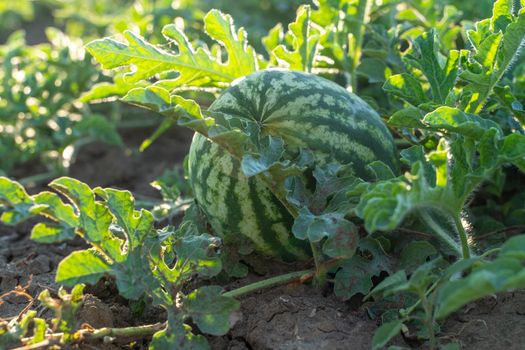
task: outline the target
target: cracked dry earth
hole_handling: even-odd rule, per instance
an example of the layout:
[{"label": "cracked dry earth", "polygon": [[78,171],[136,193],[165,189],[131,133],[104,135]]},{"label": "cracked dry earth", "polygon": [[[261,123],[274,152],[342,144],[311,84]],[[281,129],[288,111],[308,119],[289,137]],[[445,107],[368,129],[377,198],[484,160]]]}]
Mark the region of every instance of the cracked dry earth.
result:
[{"label": "cracked dry earth", "polygon": [[327,349],[370,349],[373,331],[376,327],[376,322],[367,318],[364,310],[352,311],[348,303],[343,303],[331,295],[325,296],[311,287],[304,285],[296,285],[277,288],[267,291],[263,291],[242,300],[239,320],[227,336],[212,341],[213,349],[281,349],[285,350],[300,349],[310,350]]},{"label": "cracked dry earth", "polygon": [[[291,285],[257,292],[242,299],[241,308],[231,320],[236,323],[226,336],[208,338],[213,350],[243,350],[276,349],[283,350],[316,349],[370,349],[372,337],[379,321],[368,318],[364,305],[340,301],[329,292],[323,293],[308,285]],[[149,197],[158,195],[148,184],[161,174],[163,170],[182,160],[187,150],[191,138],[190,134],[170,133],[162,137],[147,152],[140,154],[129,150],[137,147],[149,131],[141,130],[138,132],[128,132],[122,136],[130,148],[125,150],[98,144],[91,145],[82,150],[70,174],[93,186],[112,186],[128,189],[137,194]],[[442,327],[442,340],[458,340],[464,349],[481,350],[525,349],[525,292],[514,292],[484,299],[469,306],[451,317]],[[13,290],[18,285],[27,285],[30,276],[33,276],[26,292],[33,298],[45,288],[55,291],[59,288],[54,282],[54,273],[59,262],[73,250],[84,248],[83,243],[76,240],[58,245],[40,245],[29,240],[30,222],[13,228],[0,225],[0,295]],[[135,316],[129,303],[119,296],[112,281],[104,280],[96,285],[86,288],[86,298],[78,316],[79,324],[87,323],[94,327],[122,327],[153,323],[163,319],[162,311],[148,307],[140,316]],[[3,299],[4,303],[0,307],[0,318],[14,317],[30,304],[28,297],[12,294]],[[126,343],[114,344],[95,343],[80,347],[88,349],[147,349],[148,338],[130,345]],[[268,265],[273,271],[265,276],[252,274],[247,278],[230,283],[229,288],[236,288],[285,271],[278,271],[284,267]],[[417,349],[423,348],[420,343],[400,336],[394,340],[396,345]],[[40,317],[53,317],[35,301],[30,307],[37,310]]]}]

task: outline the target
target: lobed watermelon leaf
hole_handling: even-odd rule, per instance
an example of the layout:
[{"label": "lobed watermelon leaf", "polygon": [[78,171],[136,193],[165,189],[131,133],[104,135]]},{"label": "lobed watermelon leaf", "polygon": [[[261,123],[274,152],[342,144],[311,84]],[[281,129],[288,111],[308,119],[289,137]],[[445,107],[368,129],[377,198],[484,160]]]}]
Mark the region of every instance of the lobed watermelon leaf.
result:
[{"label": "lobed watermelon leaf", "polygon": [[387,254],[378,240],[371,237],[367,237],[360,240],[357,247],[358,254],[353,255],[350,259],[344,261],[336,273],[334,281],[334,293],[345,301],[358,294],[367,295],[373,286],[372,278],[380,276],[383,272],[392,273],[393,269],[393,261]]},{"label": "lobed watermelon leaf", "polygon": [[289,25],[289,31],[287,34],[291,38],[293,50],[289,51],[283,43],[273,49],[272,54],[279,60],[286,62],[289,69],[311,72],[315,64],[316,55],[319,45],[319,40],[320,40],[318,31],[312,27],[311,20],[311,13],[310,6],[306,5],[297,10],[297,14],[296,21]]},{"label": "lobed watermelon leaf", "polygon": [[313,172],[316,183],[313,193],[307,189],[301,177],[294,177],[287,180],[288,201],[298,208],[298,215],[295,219],[292,228],[294,236],[302,240],[307,239],[311,242],[316,243],[323,241],[322,250],[327,256],[334,258],[349,258],[353,256],[357,247],[359,239],[356,226],[345,217],[351,208],[352,203],[346,200],[345,194],[348,189],[360,182],[350,173],[348,168],[335,164],[330,164],[325,167],[317,167]]},{"label": "lobed watermelon leaf", "polygon": [[505,73],[520,56],[522,52],[522,48],[525,43],[525,12],[522,8],[515,14],[512,9],[508,0],[497,0],[494,4],[492,17],[476,23],[476,28],[467,32],[468,37],[473,46],[473,52],[470,57],[472,61],[465,65],[460,77],[468,83],[463,90],[466,96],[465,103],[465,111],[478,114],[482,109],[487,99],[493,93],[493,89]]},{"label": "lobed watermelon leaf", "polygon": [[[135,33],[128,31],[124,33],[127,44],[108,38],[93,41],[86,45],[86,49],[101,63],[104,68],[111,69],[128,66],[132,67],[125,76],[128,82],[135,83],[146,80],[158,75],[159,85],[168,90],[190,86],[224,86],[240,76],[246,75],[256,70],[258,65],[253,48],[247,44],[247,33],[242,29],[235,31],[231,16],[222,14],[219,10],[212,10],[204,17],[205,30],[208,35],[225,49],[228,55],[228,60],[223,62],[219,55],[215,56],[204,47],[194,48],[185,35],[176,25],[172,24],[165,26],[162,32],[166,40],[178,47],[178,53],[152,45]],[[177,72],[177,78],[170,78],[170,72]]]}]

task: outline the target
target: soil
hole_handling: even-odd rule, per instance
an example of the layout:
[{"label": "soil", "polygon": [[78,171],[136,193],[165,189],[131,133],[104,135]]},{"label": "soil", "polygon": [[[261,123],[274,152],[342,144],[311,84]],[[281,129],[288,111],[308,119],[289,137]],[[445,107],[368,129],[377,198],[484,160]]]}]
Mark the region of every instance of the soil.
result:
[{"label": "soil", "polygon": [[[234,315],[235,325],[226,336],[208,338],[213,349],[283,349],[370,349],[373,333],[380,321],[370,319],[363,305],[338,300],[330,291],[320,291],[309,285],[292,285],[263,290],[241,299],[241,310]],[[140,143],[152,130],[141,129],[122,131],[127,147],[123,148],[112,147],[102,144],[90,144],[81,150],[69,174],[93,186],[111,186],[131,190],[137,197],[158,198],[158,193],[148,185],[165,170],[181,162],[188,149],[192,135],[178,130],[165,134],[144,153],[138,153],[136,149]],[[58,245],[39,245],[28,239],[32,222],[13,228],[0,225],[0,295],[14,290],[18,285],[27,287],[27,296],[14,293],[3,297],[3,302],[0,306],[0,318],[8,319],[16,316],[28,306],[36,309],[41,317],[52,317],[37,301],[31,302],[46,287],[56,294],[58,287],[54,282],[54,273],[59,262],[72,251],[83,247],[83,242],[76,240]],[[484,299],[472,304],[449,319],[442,327],[442,340],[458,340],[464,349],[522,349],[525,326],[525,292],[515,292]],[[84,304],[77,315],[80,323],[85,323],[95,327],[121,327],[152,323],[163,320],[161,311],[147,306],[139,318],[134,315],[133,306],[119,296],[111,280],[103,280],[96,285],[87,287]],[[252,273],[246,278],[232,282],[227,288],[233,288],[282,272],[283,266],[272,264],[266,277]],[[91,344],[90,348],[119,349],[141,349],[147,346],[147,339],[133,344]],[[418,344],[398,336],[395,342],[399,346],[421,348]]]}]

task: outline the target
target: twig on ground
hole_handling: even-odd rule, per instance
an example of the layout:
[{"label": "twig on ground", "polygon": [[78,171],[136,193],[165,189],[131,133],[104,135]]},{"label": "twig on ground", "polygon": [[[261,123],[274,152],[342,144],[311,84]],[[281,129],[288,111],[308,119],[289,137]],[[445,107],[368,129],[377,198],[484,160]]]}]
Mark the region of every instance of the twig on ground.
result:
[{"label": "twig on ground", "polygon": [[[30,301],[30,304],[33,300],[33,298],[27,291],[31,284],[32,283],[33,275],[31,274],[27,282],[24,286],[18,285],[12,290],[0,295],[0,307],[5,302],[2,300],[8,296],[15,294],[15,295],[22,296],[26,298]],[[21,318],[20,314],[18,317]],[[28,311],[24,309],[23,311]]]}]

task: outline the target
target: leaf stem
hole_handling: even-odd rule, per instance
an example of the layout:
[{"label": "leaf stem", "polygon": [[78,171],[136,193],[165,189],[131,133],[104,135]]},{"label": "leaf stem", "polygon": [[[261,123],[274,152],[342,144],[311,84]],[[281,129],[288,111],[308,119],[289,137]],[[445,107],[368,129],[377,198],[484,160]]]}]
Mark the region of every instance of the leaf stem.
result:
[{"label": "leaf stem", "polygon": [[501,249],[499,246],[498,248],[494,248],[487,251],[480,255],[479,258],[483,259],[493,254],[498,253],[502,250]]},{"label": "leaf stem", "polygon": [[460,247],[457,243],[431,216],[425,210],[421,210],[420,213],[421,217],[425,222],[434,232],[439,239],[450,247],[455,252],[457,256],[463,256],[463,247]]},{"label": "leaf stem", "polygon": [[297,280],[305,281],[312,278],[315,273],[313,270],[304,270],[302,271],[297,271],[277,276],[271,278],[256,282],[234,290],[223,293],[223,296],[237,298],[261,289],[272,287],[278,285],[284,284],[292,281]]},{"label": "leaf stem", "polygon": [[98,329],[90,333],[83,334],[87,337],[93,339],[102,338],[107,336],[114,337],[138,337],[147,336],[152,334],[166,327],[166,322],[160,322],[154,324],[138,326],[133,327],[115,328],[104,328]]},{"label": "leaf stem", "polygon": [[314,260],[315,268],[315,282],[319,285],[323,285],[326,280],[326,269],[322,267],[323,261],[323,256],[321,248],[318,242],[311,242],[310,240],[310,244]]},{"label": "leaf stem", "polygon": [[298,281],[302,283],[312,279],[317,276],[318,271],[325,273],[331,268],[339,265],[342,259],[343,258],[332,258],[322,263],[314,269],[292,272],[256,282],[240,288],[223,293],[224,296],[233,297],[240,297],[258,290],[275,286],[287,283],[294,281]]},{"label": "leaf stem", "polygon": [[437,344],[433,327],[433,323],[432,306],[428,301],[426,293],[423,291],[420,295],[421,304],[422,304],[425,314],[425,323],[427,328],[430,344],[430,349],[434,350],[435,349],[437,348]]},{"label": "leaf stem", "polygon": [[[108,328],[106,327],[98,329],[83,329],[76,331],[72,338],[80,340],[85,339],[98,339],[106,337],[140,337],[149,336],[166,327],[166,322],[131,327],[117,328]],[[39,343],[28,345],[14,349],[12,350],[25,350],[47,348],[51,345],[56,344],[63,338],[64,333],[57,333],[47,334],[45,340]],[[22,343],[27,343],[33,339],[30,337],[21,339]]]},{"label": "leaf stem", "polygon": [[470,258],[470,249],[469,247],[467,235],[462,223],[459,215],[456,215],[454,218],[455,223],[459,236],[461,242],[462,252],[463,258],[466,259]]},{"label": "leaf stem", "polygon": [[[406,313],[407,317],[409,315],[421,304],[422,300],[420,297],[412,306],[410,306],[407,310],[406,308]],[[426,290],[425,295],[427,296],[429,295],[435,290],[439,283],[438,282],[440,281],[435,281],[432,286]]]}]

